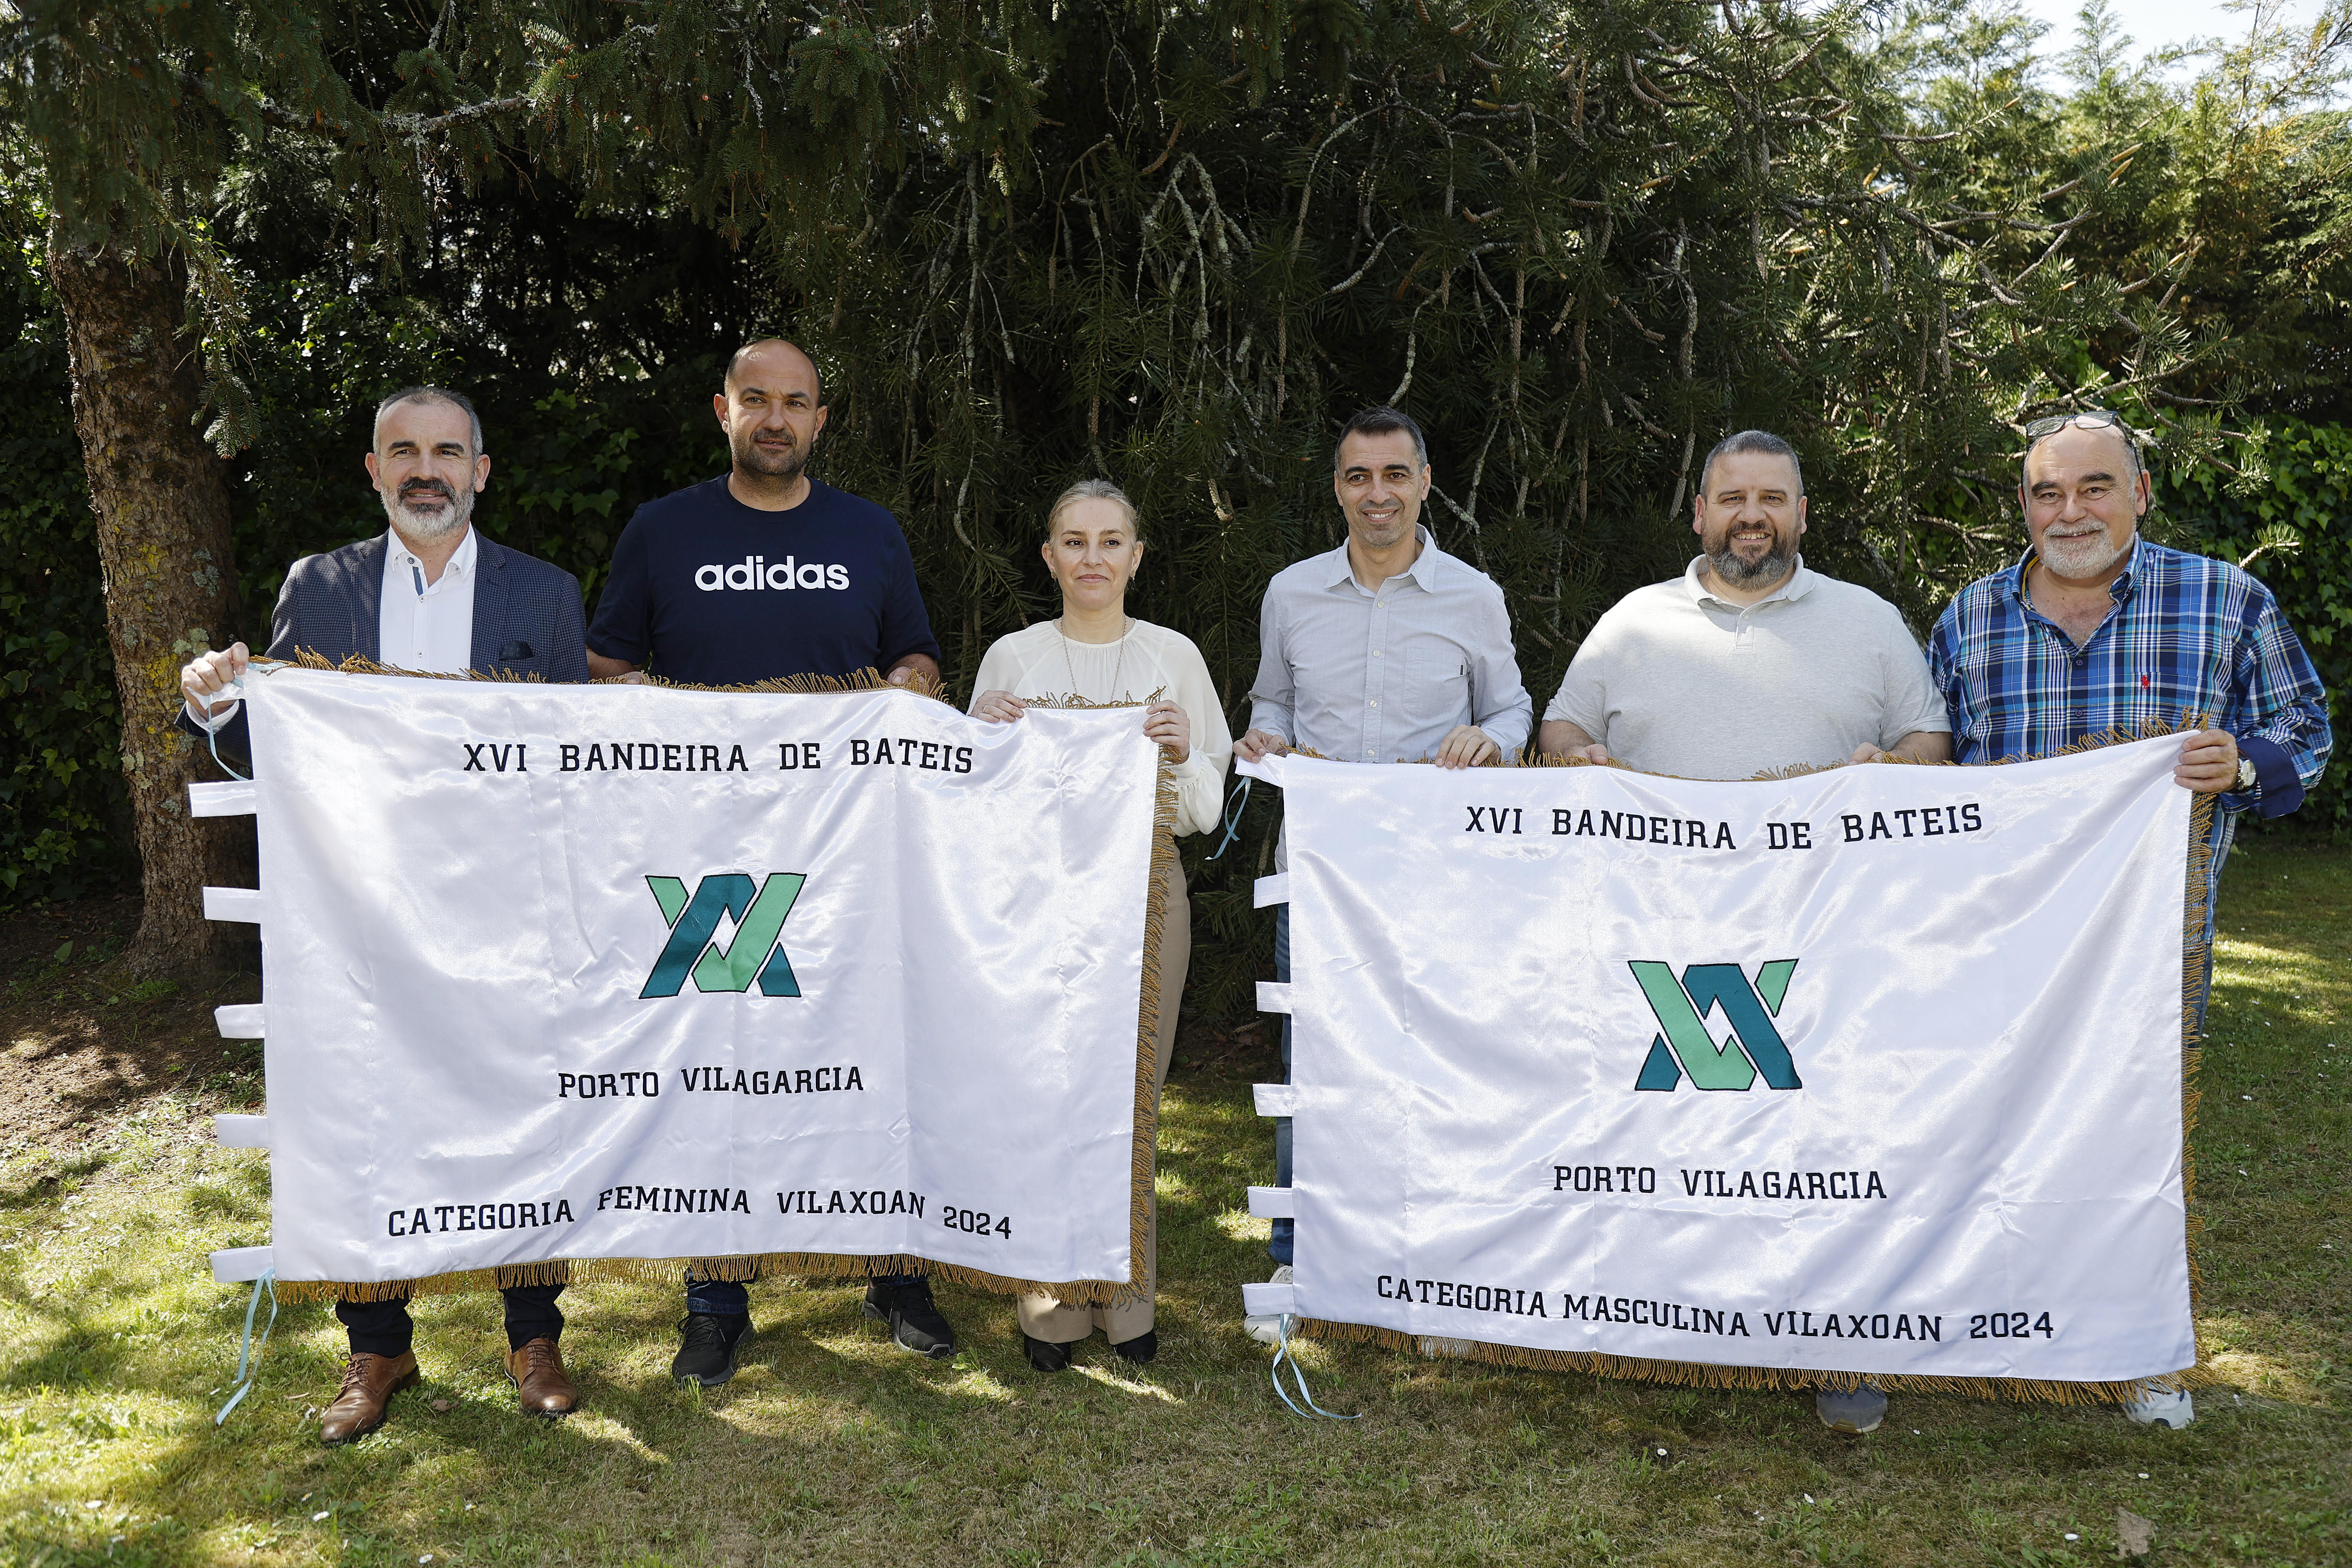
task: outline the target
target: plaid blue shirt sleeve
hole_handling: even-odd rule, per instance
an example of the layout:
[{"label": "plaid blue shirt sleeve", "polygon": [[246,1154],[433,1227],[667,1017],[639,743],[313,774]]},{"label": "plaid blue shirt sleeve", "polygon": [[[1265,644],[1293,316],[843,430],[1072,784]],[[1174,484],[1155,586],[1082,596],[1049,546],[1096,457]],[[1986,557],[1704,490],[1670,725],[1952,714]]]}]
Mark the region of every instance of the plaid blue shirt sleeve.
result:
[{"label": "plaid blue shirt sleeve", "polygon": [[2095,734],[2195,720],[2232,732],[2257,775],[2252,789],[2222,795],[2224,809],[2275,816],[2294,810],[2323,774],[2333,746],[2324,689],[2304,648],[2266,587],[2234,565],[2142,542],[2112,589],[2116,607],[2080,648],[2032,608],[2024,591],[2025,560],[1968,586],[1948,606],[1929,640],[1929,667],[1952,721],[1955,761],[1970,763],[2052,754]]},{"label": "plaid blue shirt sleeve", "polygon": [[2333,746],[2325,691],[2302,644],[2267,588],[2252,579],[2249,612],[2235,643],[2231,700],[2224,709],[2224,725],[2237,736],[2241,751],[2256,766],[2255,789],[2235,801],[2269,817],[2293,811],[2324,774]]}]

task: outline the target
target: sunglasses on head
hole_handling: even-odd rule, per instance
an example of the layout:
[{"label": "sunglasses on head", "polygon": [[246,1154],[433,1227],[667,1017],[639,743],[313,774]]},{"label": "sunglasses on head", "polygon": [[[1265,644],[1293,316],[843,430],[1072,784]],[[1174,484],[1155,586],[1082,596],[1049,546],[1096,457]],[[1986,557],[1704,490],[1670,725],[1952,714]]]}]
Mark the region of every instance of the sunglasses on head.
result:
[{"label": "sunglasses on head", "polygon": [[2112,410],[2095,408],[2064,415],[2049,416],[2032,421],[2024,427],[2024,435],[2030,445],[2071,426],[2086,429],[2110,427],[2118,430],[2136,450],[2138,446],[2138,434],[2116,413]]}]

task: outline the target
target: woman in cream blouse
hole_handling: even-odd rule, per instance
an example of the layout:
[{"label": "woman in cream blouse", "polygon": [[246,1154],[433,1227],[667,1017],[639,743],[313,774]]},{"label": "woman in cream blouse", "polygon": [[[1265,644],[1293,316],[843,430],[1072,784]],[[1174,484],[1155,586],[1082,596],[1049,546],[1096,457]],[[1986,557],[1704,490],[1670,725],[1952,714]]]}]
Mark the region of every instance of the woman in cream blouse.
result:
[{"label": "woman in cream blouse", "polygon": [[[1126,615],[1124,595],[1143,552],[1135,509],[1121,490],[1105,479],[1073,484],[1053,505],[1043,554],[1063,592],[1063,616],[996,640],[982,659],[971,711],[990,721],[1016,721],[1030,700],[1069,694],[1100,704],[1154,699],[1142,710],[1143,729],[1174,762],[1178,835],[1207,832],[1218,824],[1224,773],[1232,752],[1228,726],[1204,660],[1188,637]],[[1156,1279],[1156,1208],[1140,1266],[1144,1292],[1130,1304],[1107,1308],[1064,1304],[1048,1292],[1023,1296],[1017,1309],[1028,1360],[1041,1373],[1066,1369],[1072,1347],[1100,1327],[1114,1351],[1130,1362],[1149,1362],[1156,1352],[1152,1293]],[[1160,945],[1157,1093],[1167,1075],[1190,952],[1189,901],[1180,870],[1164,875],[1164,918]]]}]

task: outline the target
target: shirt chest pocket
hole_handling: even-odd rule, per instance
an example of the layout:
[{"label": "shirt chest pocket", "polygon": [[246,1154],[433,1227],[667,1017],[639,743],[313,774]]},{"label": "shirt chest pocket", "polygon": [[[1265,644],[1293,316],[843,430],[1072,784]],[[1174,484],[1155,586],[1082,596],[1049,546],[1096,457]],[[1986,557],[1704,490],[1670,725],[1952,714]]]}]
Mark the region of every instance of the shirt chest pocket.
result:
[{"label": "shirt chest pocket", "polygon": [[1412,727],[1456,725],[1472,721],[1472,696],[1469,661],[1459,646],[1441,637],[1425,635],[1406,638],[1402,650],[1403,689],[1395,694],[1399,717]]}]

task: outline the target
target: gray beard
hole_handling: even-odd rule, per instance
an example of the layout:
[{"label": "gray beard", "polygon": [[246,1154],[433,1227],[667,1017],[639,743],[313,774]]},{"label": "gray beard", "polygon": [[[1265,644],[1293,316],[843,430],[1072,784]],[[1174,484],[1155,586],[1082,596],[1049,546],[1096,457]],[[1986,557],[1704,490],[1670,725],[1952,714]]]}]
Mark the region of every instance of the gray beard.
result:
[{"label": "gray beard", "polygon": [[2044,565],[2062,577],[2078,579],[2095,576],[2105,571],[2131,549],[2136,534],[2116,546],[2104,531],[2077,541],[2052,540],[2045,534],[2039,554]]},{"label": "gray beard", "polygon": [[1718,580],[1729,585],[1743,588],[1770,585],[1790,574],[1795,555],[1794,544],[1784,550],[1777,548],[1752,564],[1739,559],[1727,541],[1723,549],[1708,557],[1712,570]]},{"label": "gray beard", "polygon": [[446,511],[438,516],[414,513],[394,494],[383,494],[383,500],[388,520],[407,538],[421,542],[431,542],[447,538],[464,529],[469,521],[475,496],[471,489],[459,489],[456,492]]}]

